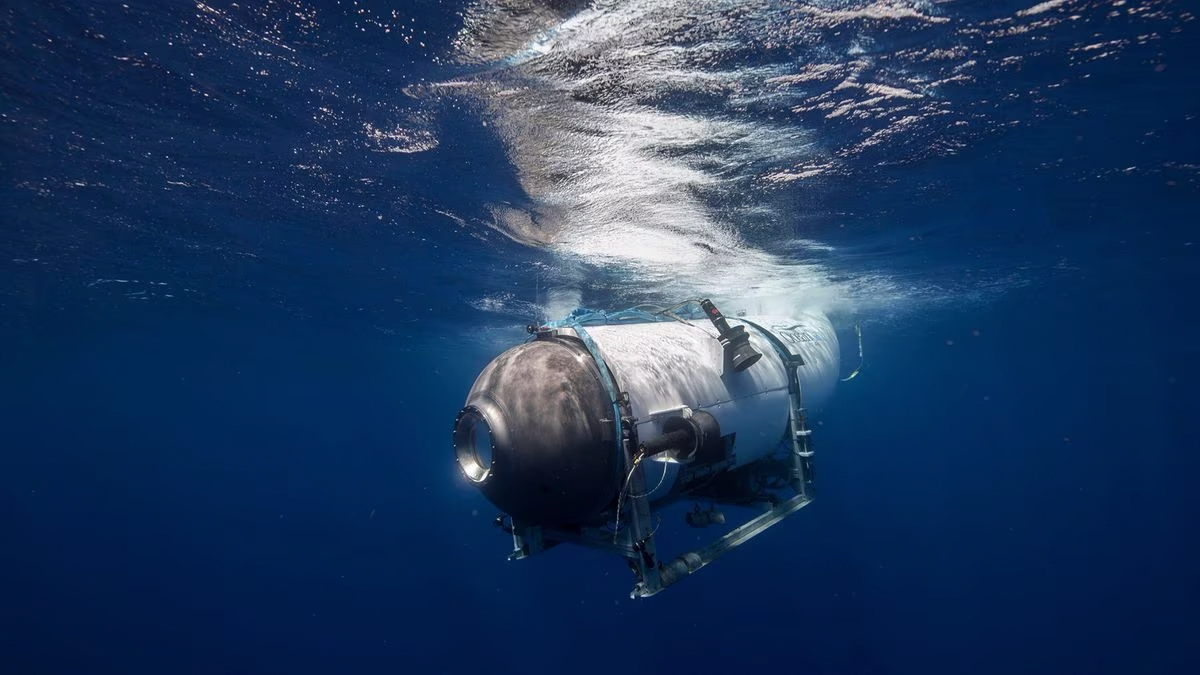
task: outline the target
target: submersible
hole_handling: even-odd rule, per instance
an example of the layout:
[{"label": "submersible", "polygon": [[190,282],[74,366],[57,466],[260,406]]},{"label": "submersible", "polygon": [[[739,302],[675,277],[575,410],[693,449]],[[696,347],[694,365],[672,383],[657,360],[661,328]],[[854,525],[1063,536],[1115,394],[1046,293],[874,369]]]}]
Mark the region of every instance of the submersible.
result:
[{"label": "submersible", "polygon": [[[654,595],[805,506],[813,499],[813,453],[806,411],[825,402],[837,383],[841,356],[833,326],[824,314],[806,311],[790,316],[725,316],[710,300],[701,299],[666,308],[639,307],[612,313],[578,309],[563,320],[530,327],[530,338],[500,354],[480,372],[455,422],[452,441],[460,470],[502,514],[494,522],[513,537],[512,559],[524,558],[565,542],[616,553],[626,560],[636,579],[631,598]],[[725,515],[716,505],[753,507],[759,512],[704,546],[667,559],[658,557],[656,531],[666,506],[692,500],[682,520],[693,527],[725,526]]]}]

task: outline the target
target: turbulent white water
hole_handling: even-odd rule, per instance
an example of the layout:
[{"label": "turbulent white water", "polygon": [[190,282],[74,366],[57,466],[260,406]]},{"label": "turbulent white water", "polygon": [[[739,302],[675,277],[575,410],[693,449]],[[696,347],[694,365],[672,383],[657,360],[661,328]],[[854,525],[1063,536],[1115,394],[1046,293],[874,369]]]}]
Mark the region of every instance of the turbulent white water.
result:
[{"label": "turbulent white water", "polygon": [[[25,290],[43,284],[81,288],[97,302],[230,302],[226,279],[254,278],[252,301],[305,316],[329,314],[311,290],[296,291],[289,273],[297,260],[332,289],[327,303],[343,312],[342,295],[379,292],[367,305],[380,317],[476,307],[508,319],[557,314],[577,303],[602,307],[710,295],[732,310],[783,314],[798,306],[888,314],[989,298],[1087,257],[1056,236],[1065,229],[1081,240],[1097,207],[1088,195],[1097,176],[1150,177],[1165,184],[1197,180],[1197,164],[1185,141],[1193,119],[1195,17],[1182,0],[1012,0],[1006,3],[917,0],[477,0],[461,11],[414,12],[382,3],[267,2],[174,4],[159,10],[132,4],[26,4],[2,15],[11,57],[2,63],[10,95],[0,102],[14,222],[41,216],[45,222],[12,230],[14,282],[0,294],[23,307],[40,307]],[[406,278],[424,264],[449,303],[426,301]],[[126,241],[132,232],[140,249],[108,257],[93,255],[94,241]],[[108,279],[153,280],[144,294]],[[1145,139],[1157,139],[1156,159],[1147,159]]]},{"label": "turbulent white water", "polygon": [[[973,294],[981,289],[933,287],[912,279],[901,281],[880,270],[838,263],[838,251],[797,231],[798,210],[821,208],[822,189],[832,180],[869,179],[878,168],[949,157],[970,147],[974,140],[1062,112],[1055,89],[1079,85],[1077,68],[1160,38],[1164,28],[1192,17],[1172,2],[1136,3],[1065,0],[978,9],[967,3],[897,0],[892,2],[727,0],[551,2],[482,0],[470,8],[455,43],[455,59],[478,67],[476,74],[440,84],[438,89],[484,102],[485,116],[503,142],[529,201],[494,205],[495,227],[517,241],[553,250],[563,263],[559,283],[579,293],[583,275],[569,272],[576,263],[619,272],[630,289],[643,288],[659,296],[688,295],[697,290],[777,311],[800,302],[834,308],[903,310],[905,304]],[[1000,289],[1021,280],[1002,271],[977,285]],[[1029,78],[1009,77],[1025,68],[1042,69]]]}]

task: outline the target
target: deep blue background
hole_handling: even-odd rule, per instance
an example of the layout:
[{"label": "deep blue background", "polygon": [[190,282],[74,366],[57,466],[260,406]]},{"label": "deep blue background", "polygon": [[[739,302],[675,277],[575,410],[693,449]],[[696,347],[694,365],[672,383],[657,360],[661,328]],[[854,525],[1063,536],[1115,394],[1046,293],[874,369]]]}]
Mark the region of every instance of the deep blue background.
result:
[{"label": "deep blue background", "polygon": [[[951,161],[880,170],[877,185],[833,184],[826,208],[850,225],[817,233],[873,265],[949,287],[977,266],[1027,262],[1022,278],[984,301],[966,297],[886,320],[863,315],[867,364],[860,378],[841,386],[817,428],[819,499],[800,514],[660,597],[632,602],[623,562],[561,548],[518,564],[505,562],[509,541],[489,524],[494,511],[458,477],[449,446],[450,425],[476,373],[498,350],[523,338],[518,317],[477,312],[470,301],[494,289],[531,294],[527,267],[549,258],[485,231],[474,236],[435,214],[444,207],[469,219],[488,203],[521,197],[500,146],[467,111],[440,118],[440,147],[415,157],[365,156],[342,174],[309,183],[278,176],[272,148],[320,131],[274,93],[212,110],[179,93],[168,66],[147,80],[104,79],[107,63],[78,49],[47,54],[37,36],[85,42],[86,7],[6,9],[0,321],[0,673],[613,672],[747,672],[766,669],[808,673],[1191,673],[1200,670],[1200,517],[1196,292],[1198,215],[1196,69],[1181,46],[1155,85],[1119,72],[1079,103],[1093,112],[990,139]],[[361,92],[384,91],[430,64],[425,56],[366,37],[355,52],[345,38],[318,45],[330,82],[352,73]],[[127,16],[102,5],[95,30],[156,47],[190,4]],[[431,5],[416,15],[437,42],[456,29],[454,9]],[[214,91],[239,80],[242,63],[224,62],[209,74]],[[211,194],[173,193],[162,177],[214,184]],[[174,298],[125,296],[163,282]],[[106,189],[69,187],[76,180],[103,181]],[[376,176],[371,187],[346,176]]]}]

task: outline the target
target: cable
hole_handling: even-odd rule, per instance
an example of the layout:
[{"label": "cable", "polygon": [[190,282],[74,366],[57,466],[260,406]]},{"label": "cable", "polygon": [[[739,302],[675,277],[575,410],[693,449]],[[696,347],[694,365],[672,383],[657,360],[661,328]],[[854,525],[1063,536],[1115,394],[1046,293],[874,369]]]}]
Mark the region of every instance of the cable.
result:
[{"label": "cable", "polygon": [[671,306],[660,310],[657,314],[668,314],[690,303],[698,303],[702,300],[696,298],[686,299]]},{"label": "cable", "polygon": [[[615,519],[617,527],[619,528],[621,507],[627,496],[629,486],[633,473],[638,467],[644,457],[644,450],[639,450],[629,470],[619,495],[617,506]],[[614,543],[616,543],[618,538],[616,533],[614,533]]]},{"label": "cable", "polygon": [[864,358],[862,334],[860,325],[856,322],[855,327],[857,336],[859,365],[846,377],[841,379],[840,381],[848,381],[856,377],[860,372],[864,364]]},{"label": "cable", "polygon": [[659,483],[652,489],[646,492],[639,495],[630,495],[628,496],[634,499],[638,499],[647,497],[655,492],[662,486],[665,481],[667,471],[664,467]]}]

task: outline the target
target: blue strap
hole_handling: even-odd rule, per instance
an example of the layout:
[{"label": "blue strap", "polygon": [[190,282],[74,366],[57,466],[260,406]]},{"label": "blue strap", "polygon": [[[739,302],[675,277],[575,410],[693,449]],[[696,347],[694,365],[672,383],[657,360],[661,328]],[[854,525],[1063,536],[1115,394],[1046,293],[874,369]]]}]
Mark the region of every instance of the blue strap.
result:
[{"label": "blue strap", "polygon": [[598,366],[601,381],[609,395],[612,405],[614,425],[614,435],[615,447],[619,461],[618,466],[624,465],[624,451],[622,435],[622,424],[618,398],[618,392],[609,370],[603,357],[594,341],[581,324],[577,324],[573,326],[577,335],[584,344]]}]

